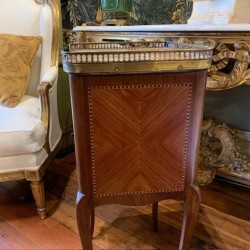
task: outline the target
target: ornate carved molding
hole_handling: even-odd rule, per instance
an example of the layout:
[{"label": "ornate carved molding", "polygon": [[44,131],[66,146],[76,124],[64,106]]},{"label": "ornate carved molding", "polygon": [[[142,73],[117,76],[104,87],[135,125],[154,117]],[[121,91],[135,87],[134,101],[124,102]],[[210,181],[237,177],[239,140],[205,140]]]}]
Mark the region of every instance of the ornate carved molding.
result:
[{"label": "ornate carved molding", "polygon": [[246,156],[241,153],[238,141],[237,132],[226,124],[225,123],[221,124],[217,122],[213,119],[209,118],[204,120],[203,123],[201,141],[199,159],[199,166],[197,172],[196,179],[199,185],[205,185],[211,183],[215,176],[217,168],[226,168],[230,172],[243,172],[250,173],[250,161],[248,161]]},{"label": "ornate carved molding", "polygon": [[[250,71],[249,67],[250,59],[250,41],[246,40],[235,40],[236,42],[232,42],[228,43],[228,40],[218,39],[218,38],[213,40],[217,43],[214,50],[214,55],[212,59],[212,64],[208,72],[208,77],[207,90],[221,90],[233,88],[243,84],[250,84]],[[179,42],[192,43],[197,43],[197,38],[192,39],[185,37],[179,38]]]},{"label": "ornate carved molding", "polygon": [[236,87],[243,84],[249,84],[250,76],[250,71],[249,67],[250,57],[249,50],[250,52],[250,45],[249,41],[239,41],[234,44],[232,49],[230,45],[220,42],[218,42],[215,51],[217,52],[213,57],[213,63],[209,71],[208,77],[208,84],[207,89],[218,89],[222,90]]},{"label": "ornate carved molding", "polygon": [[24,171],[16,171],[12,172],[0,173],[0,182],[6,181],[17,180],[24,179],[25,177]]}]

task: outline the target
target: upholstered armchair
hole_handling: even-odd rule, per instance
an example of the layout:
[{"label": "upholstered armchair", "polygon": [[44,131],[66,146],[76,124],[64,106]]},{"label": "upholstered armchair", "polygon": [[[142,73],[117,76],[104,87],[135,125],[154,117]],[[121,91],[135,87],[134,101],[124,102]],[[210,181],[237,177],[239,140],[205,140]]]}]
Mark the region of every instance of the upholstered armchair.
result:
[{"label": "upholstered armchair", "polygon": [[41,219],[46,218],[43,178],[47,166],[51,163],[60,146],[61,136],[61,131],[58,118],[57,105],[58,50],[58,35],[59,15],[58,6],[56,0],[0,0],[0,7],[0,123],[0,182],[25,179],[31,182],[31,188],[37,207],[38,213]]}]

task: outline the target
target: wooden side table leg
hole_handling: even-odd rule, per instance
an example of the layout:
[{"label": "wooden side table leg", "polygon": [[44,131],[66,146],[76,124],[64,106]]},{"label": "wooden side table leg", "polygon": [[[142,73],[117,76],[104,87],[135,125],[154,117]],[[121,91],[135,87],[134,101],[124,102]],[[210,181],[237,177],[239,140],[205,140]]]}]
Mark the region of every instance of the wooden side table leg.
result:
[{"label": "wooden side table leg", "polygon": [[195,228],[196,222],[198,216],[200,205],[201,199],[200,201],[200,196],[199,187],[197,186],[190,186],[187,191],[186,199],[184,202],[184,214],[180,242],[179,249],[185,249],[185,250],[189,249],[193,233]]},{"label": "wooden side table leg", "polygon": [[77,196],[76,209],[76,218],[78,226],[79,235],[81,240],[82,246],[84,250],[91,250],[93,249],[92,242],[92,230],[93,226],[92,223],[92,219],[91,208],[84,194],[78,192]]},{"label": "wooden side table leg", "polygon": [[92,238],[94,233],[95,218],[94,208],[92,208],[91,211],[91,230]]},{"label": "wooden side table leg", "polygon": [[158,232],[158,202],[156,202],[152,204],[152,216],[153,230],[154,232]]}]

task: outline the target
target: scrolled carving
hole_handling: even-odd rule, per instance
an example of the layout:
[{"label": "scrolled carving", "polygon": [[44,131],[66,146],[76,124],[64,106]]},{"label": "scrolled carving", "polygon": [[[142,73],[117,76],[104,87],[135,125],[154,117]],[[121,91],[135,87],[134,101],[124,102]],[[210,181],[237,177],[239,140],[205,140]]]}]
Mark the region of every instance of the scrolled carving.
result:
[{"label": "scrolled carving", "polygon": [[217,168],[219,167],[223,167],[228,165],[232,159],[234,155],[235,143],[233,137],[231,132],[230,134],[230,128],[225,124],[221,124],[223,125],[219,125],[213,126],[206,131],[204,131],[204,137],[209,137],[202,141],[205,141],[204,146],[207,148],[202,152],[206,153],[205,158],[204,160],[206,165]]},{"label": "scrolled carving", "polygon": [[250,174],[250,163],[247,159],[247,157],[239,152],[235,152],[234,158],[233,159],[228,166],[228,168],[230,171],[245,172],[249,172]]},{"label": "scrolled carving", "polygon": [[199,167],[196,172],[196,181],[198,184],[199,185],[206,185],[212,182],[215,176],[216,172],[216,170],[210,167],[204,167],[206,166],[202,163],[201,156],[199,159]]},{"label": "scrolled carving", "polygon": [[[208,75],[207,90],[221,90],[233,88],[243,84],[250,84],[250,70],[249,66],[250,60],[250,42],[241,40],[233,44],[226,44],[226,41],[222,41],[217,38],[216,40],[210,39],[206,39],[216,42],[216,45],[214,51],[214,55],[212,59],[212,65],[208,71]],[[193,38],[182,37],[177,41],[184,43],[199,44],[199,40],[197,38],[193,39]]]},{"label": "scrolled carving", "polygon": [[196,179],[197,183],[201,185],[205,185],[211,183],[214,178],[216,173],[216,169],[226,167],[230,171],[234,171],[241,172],[243,171],[250,172],[250,163],[244,155],[240,152],[240,148],[238,142],[237,134],[235,130],[231,128],[226,124],[220,124],[213,119],[209,118],[210,119],[204,119],[203,122],[200,148],[198,169],[196,175]]}]

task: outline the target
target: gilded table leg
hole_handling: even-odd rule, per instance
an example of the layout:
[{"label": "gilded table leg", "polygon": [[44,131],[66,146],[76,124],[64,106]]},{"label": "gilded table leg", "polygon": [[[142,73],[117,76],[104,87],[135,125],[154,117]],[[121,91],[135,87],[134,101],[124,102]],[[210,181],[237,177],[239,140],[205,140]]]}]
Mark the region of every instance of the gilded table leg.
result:
[{"label": "gilded table leg", "polygon": [[77,196],[76,209],[76,216],[78,227],[79,235],[81,240],[82,246],[84,250],[91,250],[93,249],[92,242],[92,235],[94,226],[93,223],[93,211],[88,203],[87,199],[83,193],[78,192]]},{"label": "gilded table leg", "polygon": [[179,247],[179,249],[185,249],[185,250],[189,249],[193,233],[195,228],[196,222],[198,216],[200,205],[200,194],[198,186],[190,186],[187,191],[186,198],[184,202],[184,214],[182,227],[181,236]]},{"label": "gilded table leg", "polygon": [[32,192],[37,208],[38,213],[41,219],[45,219],[46,217],[45,199],[44,190],[44,185],[43,181],[34,181],[30,184]]}]

